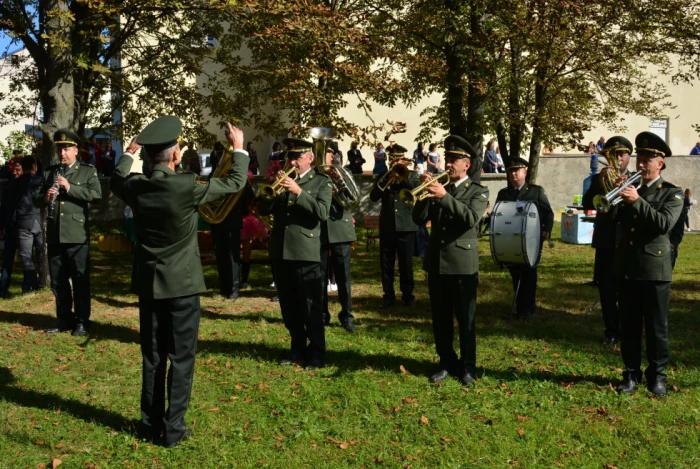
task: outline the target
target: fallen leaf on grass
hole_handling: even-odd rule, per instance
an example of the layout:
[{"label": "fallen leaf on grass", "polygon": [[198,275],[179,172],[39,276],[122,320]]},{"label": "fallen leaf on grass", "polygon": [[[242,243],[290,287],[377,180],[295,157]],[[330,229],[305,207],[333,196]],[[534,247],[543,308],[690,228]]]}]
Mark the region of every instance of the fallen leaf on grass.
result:
[{"label": "fallen leaf on grass", "polygon": [[58,459],[53,459],[52,464],[52,468],[54,469],[58,467],[58,466],[62,464],[62,460]]},{"label": "fallen leaf on grass", "polygon": [[35,443],[34,444],[38,446],[42,446],[46,443],[42,440],[37,440],[33,442]]},{"label": "fallen leaf on grass", "polygon": [[39,463],[38,465],[37,463],[36,469],[45,469],[46,467],[46,463]]},{"label": "fallen leaf on grass", "polygon": [[672,385],[671,388],[674,392],[678,392],[680,391],[678,387],[676,385]]},{"label": "fallen leaf on grass", "polygon": [[616,466],[608,464],[605,464],[603,465],[604,469],[619,469]]},{"label": "fallen leaf on grass", "polygon": [[207,409],[208,412],[218,412],[220,409],[217,407],[213,408]]},{"label": "fallen leaf on grass", "polygon": [[427,417],[423,416],[421,416],[420,420],[421,424],[428,426],[429,426],[429,421]]},{"label": "fallen leaf on grass", "polygon": [[452,438],[446,437],[441,437],[441,440],[447,442],[452,442],[453,440]]},{"label": "fallen leaf on grass", "polygon": [[54,446],[55,449],[60,449],[64,447],[64,444],[60,443]]},{"label": "fallen leaf on grass", "polygon": [[404,366],[402,365],[400,365],[400,371],[404,374],[408,374],[408,373]]},{"label": "fallen leaf on grass", "polygon": [[518,428],[517,431],[520,437],[523,438],[525,435],[524,429],[521,427],[522,428]]}]

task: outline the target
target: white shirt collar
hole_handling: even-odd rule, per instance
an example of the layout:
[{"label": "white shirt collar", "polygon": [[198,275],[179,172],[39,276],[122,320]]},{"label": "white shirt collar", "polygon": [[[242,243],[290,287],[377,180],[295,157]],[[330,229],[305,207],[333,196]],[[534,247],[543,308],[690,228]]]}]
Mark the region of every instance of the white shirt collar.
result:
[{"label": "white shirt collar", "polygon": [[298,179],[302,179],[311,169],[314,169],[310,167],[310,168],[305,171],[304,173],[299,175]]},{"label": "white shirt collar", "polygon": [[455,189],[459,187],[461,185],[470,178],[467,176],[459,180],[455,183]]},{"label": "white shirt collar", "polygon": [[[644,185],[648,188],[652,187],[661,176],[660,175],[653,180],[647,183],[644,183],[642,180],[642,185]],[[641,186],[641,185],[639,186],[640,188]]]}]

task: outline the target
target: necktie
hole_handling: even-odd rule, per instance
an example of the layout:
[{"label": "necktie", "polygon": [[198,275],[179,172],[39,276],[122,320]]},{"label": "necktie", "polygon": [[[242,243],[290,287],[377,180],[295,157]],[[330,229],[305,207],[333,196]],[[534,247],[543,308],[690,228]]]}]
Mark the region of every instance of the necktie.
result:
[{"label": "necktie", "polygon": [[648,188],[646,184],[642,184],[638,190],[637,189],[638,195],[642,196],[646,191]]},{"label": "necktie", "polygon": [[446,187],[447,194],[448,193],[452,195],[454,193],[455,189],[455,184],[453,183],[449,183]]}]

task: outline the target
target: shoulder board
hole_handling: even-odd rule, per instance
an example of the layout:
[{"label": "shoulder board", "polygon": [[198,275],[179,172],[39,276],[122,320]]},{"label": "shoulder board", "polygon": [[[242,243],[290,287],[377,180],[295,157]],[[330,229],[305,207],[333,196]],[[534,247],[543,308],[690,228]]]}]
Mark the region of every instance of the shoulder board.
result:
[{"label": "shoulder board", "polygon": [[662,183],[663,187],[666,188],[680,188],[680,186],[678,186],[670,182],[664,180]]},{"label": "shoulder board", "polygon": [[487,188],[488,186],[480,184],[480,183],[474,181],[470,181],[471,183],[470,185],[479,187],[483,188]]},{"label": "shoulder board", "polygon": [[90,164],[82,162],[81,161],[80,166],[85,166],[89,167],[94,168],[94,166]]}]

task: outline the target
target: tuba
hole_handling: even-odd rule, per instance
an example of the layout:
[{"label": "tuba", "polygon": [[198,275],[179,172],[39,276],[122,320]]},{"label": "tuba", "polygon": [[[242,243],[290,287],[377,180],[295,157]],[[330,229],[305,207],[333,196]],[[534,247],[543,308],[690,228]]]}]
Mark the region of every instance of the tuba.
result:
[{"label": "tuba", "polygon": [[326,164],[325,160],[328,143],[333,138],[333,130],[323,127],[316,127],[311,129],[310,136],[314,143],[314,153],[316,160],[316,165],[319,172],[329,177],[332,185],[332,194],[334,199],[344,210],[353,211],[359,204],[361,196],[357,185],[354,180],[353,176],[344,168],[340,165]]},{"label": "tuba", "polygon": [[[209,224],[221,224],[239,200],[246,187],[237,192],[229,194],[224,198],[199,206],[198,210],[203,219]],[[219,178],[227,176],[230,171],[233,161],[233,149],[229,142],[220,142],[223,145],[224,151],[216,170],[211,177]]]}]

